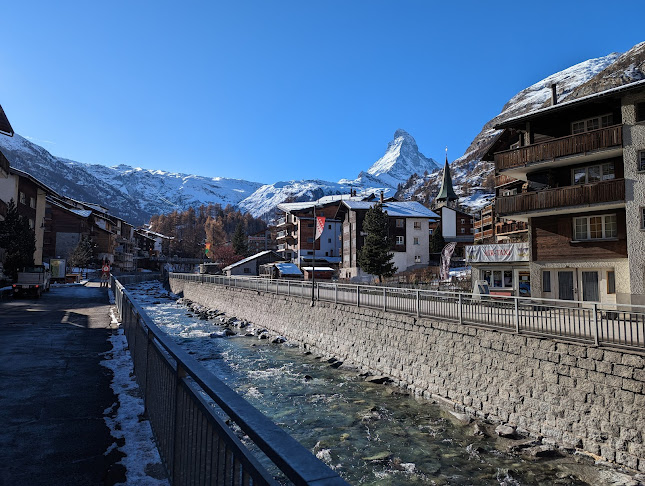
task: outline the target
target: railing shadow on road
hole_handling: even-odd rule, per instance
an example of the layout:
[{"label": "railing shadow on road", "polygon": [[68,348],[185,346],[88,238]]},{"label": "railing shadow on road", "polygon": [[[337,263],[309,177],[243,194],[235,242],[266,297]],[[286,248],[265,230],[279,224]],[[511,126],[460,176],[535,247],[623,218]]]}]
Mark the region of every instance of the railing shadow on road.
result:
[{"label": "railing shadow on road", "polygon": [[[289,435],[206,369],[164,333],[132,298],[121,282],[112,277],[111,284],[117,309],[133,361],[136,379],[143,393],[145,406],[162,460],[173,485],[196,484],[256,485],[271,485],[286,484],[339,486],[349,484]],[[244,433],[244,439],[249,441],[270,460],[284,477],[278,481],[242,442],[217,412],[216,406]],[[157,279],[159,275],[146,274],[129,277],[118,277],[126,284],[147,280]]]}]

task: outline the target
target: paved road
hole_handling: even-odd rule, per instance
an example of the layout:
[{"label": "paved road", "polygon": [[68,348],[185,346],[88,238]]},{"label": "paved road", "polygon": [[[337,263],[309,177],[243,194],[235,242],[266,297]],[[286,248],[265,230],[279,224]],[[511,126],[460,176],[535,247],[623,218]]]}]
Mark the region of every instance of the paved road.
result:
[{"label": "paved road", "polygon": [[119,452],[105,453],[114,441],[104,421],[103,412],[117,400],[110,388],[111,372],[99,364],[103,353],[111,349],[109,307],[106,290],[97,285],[53,288],[40,299],[19,299],[0,302],[0,425],[0,485],[98,485],[111,484],[125,480],[123,467],[115,464],[120,458]]}]

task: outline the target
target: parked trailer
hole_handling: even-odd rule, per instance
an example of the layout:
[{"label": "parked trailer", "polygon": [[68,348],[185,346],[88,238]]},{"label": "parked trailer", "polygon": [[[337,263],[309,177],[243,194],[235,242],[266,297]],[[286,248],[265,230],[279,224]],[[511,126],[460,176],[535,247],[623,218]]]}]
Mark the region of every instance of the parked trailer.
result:
[{"label": "parked trailer", "polygon": [[12,285],[14,297],[23,294],[28,294],[40,299],[43,291],[49,291],[50,287],[51,274],[48,268],[42,265],[37,265],[39,266],[25,267],[22,272],[18,272],[17,282]]}]

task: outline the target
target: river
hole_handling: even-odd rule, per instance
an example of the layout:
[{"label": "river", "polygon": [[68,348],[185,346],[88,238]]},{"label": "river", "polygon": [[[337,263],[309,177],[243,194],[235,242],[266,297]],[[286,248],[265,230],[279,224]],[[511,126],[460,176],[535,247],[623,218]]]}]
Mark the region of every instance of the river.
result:
[{"label": "river", "polygon": [[597,466],[591,458],[578,454],[568,454],[562,457],[530,460],[507,451],[516,441],[495,437],[493,425],[480,424],[486,435],[476,435],[474,424],[463,425],[435,403],[408,395],[398,387],[368,383],[355,371],[335,368],[322,357],[304,354],[301,348],[291,343],[272,344],[267,340],[243,336],[245,330],[234,329],[241,335],[223,337],[223,328],[217,320],[201,320],[184,305],[169,296],[158,283],[148,282],[128,287],[133,296],[160,327],[214,374],[268,416],[353,485],[602,485],[625,484],[633,479],[607,467]]}]

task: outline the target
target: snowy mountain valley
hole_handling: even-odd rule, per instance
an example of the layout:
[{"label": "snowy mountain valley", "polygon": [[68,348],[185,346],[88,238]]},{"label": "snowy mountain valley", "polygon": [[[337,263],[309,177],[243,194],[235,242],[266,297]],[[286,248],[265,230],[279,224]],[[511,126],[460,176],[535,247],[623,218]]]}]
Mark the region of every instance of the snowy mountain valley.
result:
[{"label": "snowy mountain valley", "polygon": [[[324,195],[349,193],[352,189],[368,192],[384,191],[388,195],[406,200],[414,199],[429,205],[438,191],[441,172],[439,163],[421,153],[413,136],[399,128],[387,146],[383,156],[355,178],[341,178],[336,182],[317,180],[290,180],[267,183],[216,177],[211,177],[137,168],[125,165],[106,166],[79,162],[57,157],[18,134],[12,138],[0,136],[0,148],[12,166],[31,174],[56,191],[73,198],[106,206],[117,215],[137,225],[148,222],[152,215],[209,204],[230,205],[267,220],[273,219],[275,207],[281,202],[312,200]],[[645,78],[645,42],[637,45],[624,54],[615,53],[580,63],[550,76],[519,92],[506,103],[498,116],[487,122],[463,155],[451,163],[453,181],[461,204],[475,211],[491,198],[494,187],[492,164],[480,160],[498,133],[494,126],[505,119],[547,106],[550,102],[552,84],[557,84],[558,100],[568,100]]]}]

